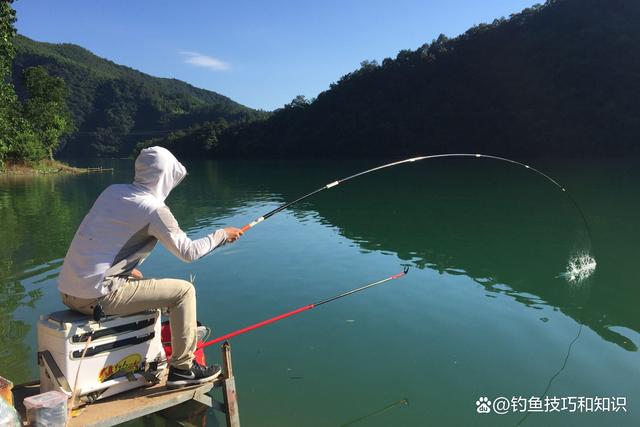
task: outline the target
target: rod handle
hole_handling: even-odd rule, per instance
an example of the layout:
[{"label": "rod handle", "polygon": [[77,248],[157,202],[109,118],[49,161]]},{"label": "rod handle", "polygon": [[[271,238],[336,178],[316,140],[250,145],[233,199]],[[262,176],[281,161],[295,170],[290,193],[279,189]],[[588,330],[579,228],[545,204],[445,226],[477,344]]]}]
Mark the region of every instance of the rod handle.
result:
[{"label": "rod handle", "polygon": [[255,220],[248,224],[242,227],[241,230],[244,232],[248,230],[257,224],[265,220],[265,216],[261,216],[263,217],[256,218]]}]

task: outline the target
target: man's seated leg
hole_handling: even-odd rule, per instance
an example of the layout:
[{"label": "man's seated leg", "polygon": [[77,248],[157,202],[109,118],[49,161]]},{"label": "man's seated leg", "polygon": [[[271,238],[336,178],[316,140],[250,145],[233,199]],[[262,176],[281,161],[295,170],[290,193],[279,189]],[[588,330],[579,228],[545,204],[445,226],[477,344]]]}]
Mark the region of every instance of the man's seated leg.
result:
[{"label": "man's seated leg", "polygon": [[177,387],[209,381],[216,378],[221,372],[220,368],[214,365],[210,367],[203,367],[194,362],[194,354],[197,344],[196,296],[194,286],[188,281],[176,279],[145,279],[141,280],[130,280],[118,289],[102,298],[100,302],[106,315],[125,315],[156,308],[169,308],[172,343],[172,355],[167,386]]}]

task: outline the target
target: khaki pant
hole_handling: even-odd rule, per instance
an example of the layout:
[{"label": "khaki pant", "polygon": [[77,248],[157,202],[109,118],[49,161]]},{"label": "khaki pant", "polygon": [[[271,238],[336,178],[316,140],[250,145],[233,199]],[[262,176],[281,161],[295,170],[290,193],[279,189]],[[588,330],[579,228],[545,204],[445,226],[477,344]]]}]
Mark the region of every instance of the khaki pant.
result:
[{"label": "khaki pant", "polygon": [[150,309],[169,308],[172,343],[171,365],[179,369],[190,369],[197,343],[197,331],[195,289],[191,283],[183,280],[175,279],[150,279],[134,280],[130,279],[116,290],[98,299],[84,299],[62,294],[63,303],[70,308],[84,314],[91,315],[97,302],[101,304],[103,310],[106,315],[127,315]]}]

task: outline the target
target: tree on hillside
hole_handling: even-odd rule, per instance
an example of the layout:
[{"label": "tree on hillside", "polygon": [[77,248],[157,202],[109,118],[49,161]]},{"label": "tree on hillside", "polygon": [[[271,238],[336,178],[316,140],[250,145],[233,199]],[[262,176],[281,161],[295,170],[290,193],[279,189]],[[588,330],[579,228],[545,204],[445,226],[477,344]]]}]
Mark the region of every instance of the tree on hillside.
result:
[{"label": "tree on hillside", "polygon": [[0,2],[0,167],[12,144],[12,139],[14,124],[14,113],[17,100],[13,85],[7,82],[7,78],[10,76],[13,60],[15,53],[13,42],[16,32],[14,25],[16,18],[15,11],[11,6],[12,0],[4,0]]},{"label": "tree on hillside", "polygon": [[175,154],[181,156],[198,156],[209,153],[215,153],[219,147],[219,135],[229,127],[229,123],[223,118],[195,125],[186,129],[173,132],[165,136],[158,138],[154,138],[141,142],[136,146],[135,153],[147,147],[159,145],[169,149]]},{"label": "tree on hillside", "polygon": [[284,106],[285,109],[290,108],[302,108],[307,106],[310,104],[310,100],[309,100],[303,95],[297,95],[292,101]]},{"label": "tree on hillside", "polygon": [[23,105],[17,98],[13,84],[8,82],[12,69],[12,63],[15,56],[15,43],[16,30],[14,25],[16,21],[15,11],[12,7],[13,0],[0,0],[0,170],[4,165],[4,160],[36,162],[47,156],[51,158],[61,136],[69,132],[73,128],[68,109],[65,102],[66,94],[66,86],[61,79],[52,77],[40,66],[25,72],[24,81],[30,97]]},{"label": "tree on hillside", "polygon": [[43,66],[37,66],[25,70],[23,76],[23,82],[28,94],[28,98],[23,105],[24,116],[32,125],[35,132],[48,155],[50,160],[53,160],[53,153],[59,144],[61,137],[72,132],[74,127],[70,112],[66,104],[67,88],[63,79],[51,76]]}]

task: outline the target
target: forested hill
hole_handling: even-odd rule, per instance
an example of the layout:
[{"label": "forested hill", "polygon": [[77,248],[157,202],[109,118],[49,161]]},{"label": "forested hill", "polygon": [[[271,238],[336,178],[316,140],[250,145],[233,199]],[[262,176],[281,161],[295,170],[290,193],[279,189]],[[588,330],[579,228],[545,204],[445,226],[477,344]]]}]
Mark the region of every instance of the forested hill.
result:
[{"label": "forested hill", "polygon": [[185,128],[196,123],[211,122],[223,127],[232,122],[239,122],[265,116],[264,113],[247,108],[218,93],[196,88],[184,82],[174,79],[157,78],[99,57],[79,46],[71,44],[53,44],[40,42],[18,35],[15,41],[17,51],[13,67],[13,79],[18,95],[25,95],[21,82],[22,71],[29,66],[43,65],[52,75],[63,77],[69,90],[68,104],[74,119],[77,132],[65,141],[60,154],[64,156],[125,156],[130,155],[136,143],[141,140],[160,135],[170,130]]},{"label": "forested hill", "polygon": [[401,50],[395,59],[386,59],[380,63],[364,61],[361,68],[343,77],[311,103],[300,97],[267,120],[228,129],[223,136],[219,155],[265,155],[394,156],[424,153],[468,151],[517,156],[567,155],[574,156],[640,154],[640,0],[555,0],[525,10],[508,18],[476,26],[453,40],[441,37],[414,50]]}]

